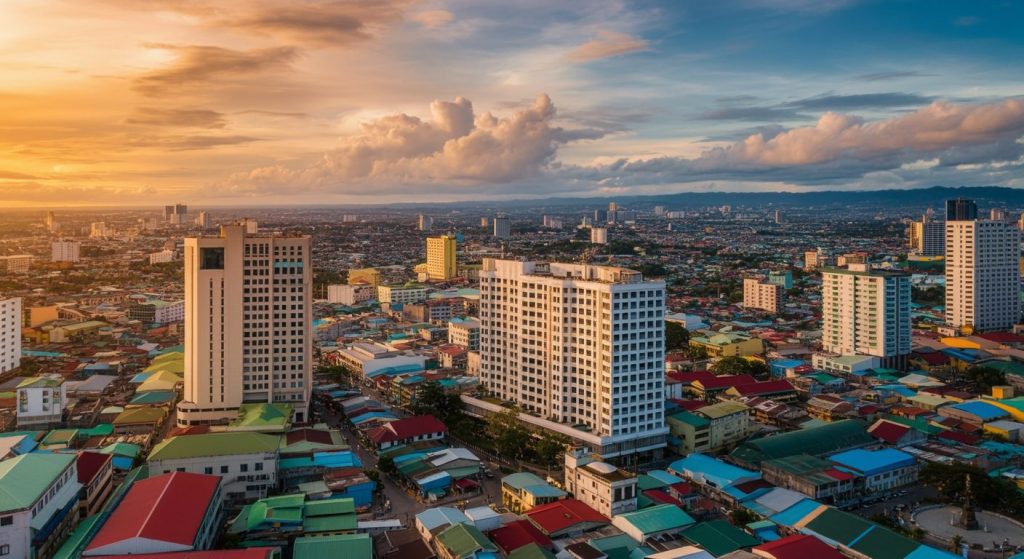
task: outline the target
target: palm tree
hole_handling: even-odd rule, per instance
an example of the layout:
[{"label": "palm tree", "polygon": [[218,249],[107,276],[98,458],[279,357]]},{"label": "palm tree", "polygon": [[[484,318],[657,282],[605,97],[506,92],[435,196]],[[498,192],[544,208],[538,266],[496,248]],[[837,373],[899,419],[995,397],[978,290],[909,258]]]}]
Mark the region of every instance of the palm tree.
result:
[{"label": "palm tree", "polygon": [[955,553],[959,553],[961,546],[963,542],[963,538],[960,534],[955,534],[951,539],[950,543],[951,547],[951,551]]}]

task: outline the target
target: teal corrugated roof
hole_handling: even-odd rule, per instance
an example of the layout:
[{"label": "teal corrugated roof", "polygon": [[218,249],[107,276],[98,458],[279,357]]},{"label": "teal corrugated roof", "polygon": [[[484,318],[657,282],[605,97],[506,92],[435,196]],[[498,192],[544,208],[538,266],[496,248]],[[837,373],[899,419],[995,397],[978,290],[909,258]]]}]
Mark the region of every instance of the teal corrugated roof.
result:
[{"label": "teal corrugated roof", "polygon": [[53,482],[76,459],[74,454],[31,453],[6,460],[0,462],[0,512],[16,511],[29,508],[40,498]]}]

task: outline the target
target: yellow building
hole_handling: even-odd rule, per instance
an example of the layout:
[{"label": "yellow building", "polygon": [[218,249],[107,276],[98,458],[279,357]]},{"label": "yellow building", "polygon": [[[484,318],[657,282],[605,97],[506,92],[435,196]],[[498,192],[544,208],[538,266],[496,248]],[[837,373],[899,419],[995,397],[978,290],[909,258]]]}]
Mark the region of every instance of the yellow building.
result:
[{"label": "yellow building", "polygon": [[717,333],[706,337],[702,336],[691,337],[689,341],[690,347],[702,347],[706,350],[709,357],[749,356],[761,354],[765,351],[762,339],[736,333]]},{"label": "yellow building", "polygon": [[365,268],[361,269],[351,269],[348,273],[348,285],[361,284],[367,284],[376,287],[380,285],[381,281],[381,273],[374,268]]},{"label": "yellow building", "polygon": [[33,328],[59,319],[58,307],[55,305],[46,306],[26,307],[23,311],[23,326]]},{"label": "yellow building", "polygon": [[426,242],[427,260],[427,275],[429,280],[444,281],[456,277],[457,271],[456,249],[457,242],[454,236],[445,235],[437,237],[428,237]]}]

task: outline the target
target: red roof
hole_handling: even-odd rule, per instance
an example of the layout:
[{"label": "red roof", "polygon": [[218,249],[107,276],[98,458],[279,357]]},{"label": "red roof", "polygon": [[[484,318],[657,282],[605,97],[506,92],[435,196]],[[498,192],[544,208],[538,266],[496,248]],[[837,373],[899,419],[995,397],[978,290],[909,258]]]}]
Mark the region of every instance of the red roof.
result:
[{"label": "red roof", "polygon": [[880,421],[873,426],[868,430],[869,434],[889,444],[897,444],[899,440],[912,429],[908,426],[888,421]]},{"label": "red roof", "polygon": [[370,439],[377,443],[392,442],[430,434],[447,432],[447,427],[439,420],[431,415],[421,415],[390,422],[369,431],[368,435]]},{"label": "red roof", "polygon": [[806,559],[812,557],[816,559],[844,559],[843,555],[827,544],[813,536],[797,534],[785,537],[778,540],[760,545],[753,548],[755,554],[769,557],[773,559]]},{"label": "red roof", "polygon": [[684,384],[691,384],[699,380],[704,381],[710,380],[715,378],[715,375],[709,371],[702,370],[700,371],[690,371],[686,372],[678,371],[670,371],[666,375]]},{"label": "red roof", "polygon": [[610,520],[583,503],[575,499],[565,499],[538,506],[525,513],[529,520],[542,531],[549,535],[583,523],[595,523],[608,524]]},{"label": "red roof", "polygon": [[759,489],[774,487],[772,484],[762,479],[756,479],[734,485],[733,487],[748,495]]},{"label": "red roof", "polygon": [[659,504],[671,504],[680,507],[684,506],[682,502],[660,489],[650,489],[642,492],[646,497]]},{"label": "red roof", "polygon": [[189,546],[194,543],[212,500],[219,498],[218,489],[221,479],[217,476],[178,472],[174,472],[135,482],[86,549],[92,551],[138,538]]},{"label": "red roof", "polygon": [[942,352],[936,351],[937,352],[915,353],[914,356],[918,357],[930,365],[934,365],[936,366],[948,364],[951,358],[946,354]]},{"label": "red roof", "polygon": [[287,445],[295,444],[299,442],[306,441],[326,445],[332,445],[333,441],[331,435],[328,431],[311,429],[298,429],[287,433],[286,437]]},{"label": "red roof", "polygon": [[[133,559],[270,559],[278,548],[270,547],[255,547],[244,549],[228,549],[151,554],[133,554],[129,556]],[[93,559],[124,559],[125,555],[106,555],[104,556],[94,556]]]},{"label": "red roof", "polygon": [[706,389],[713,388],[728,388],[740,385],[752,384],[757,382],[751,375],[727,375],[715,377],[708,379],[700,379],[701,386]]},{"label": "red roof", "polygon": [[113,455],[87,451],[83,451],[77,455],[76,463],[78,482],[84,485],[89,485],[96,477],[105,465],[112,461]]},{"label": "red roof", "polygon": [[548,549],[552,548],[552,540],[527,520],[517,520],[489,533],[490,539],[507,554],[528,544],[535,543],[544,548]]},{"label": "red roof", "polygon": [[676,399],[674,398],[669,401],[677,405],[681,408],[687,411],[694,411],[700,408],[708,406],[708,402],[704,400],[692,400]]},{"label": "red roof", "polygon": [[854,478],[854,475],[837,469],[831,468],[833,469],[825,470],[823,473],[828,476],[839,481],[846,481]]},{"label": "red roof", "polygon": [[979,442],[980,438],[974,435],[952,430],[946,430],[937,434],[936,437],[957,442],[968,445],[974,445]]},{"label": "red roof", "polygon": [[977,334],[977,336],[996,343],[1007,344],[1015,344],[1024,343],[1024,336],[1022,336],[1008,332],[990,332],[986,333]]},{"label": "red roof", "polygon": [[735,386],[736,391],[745,396],[752,395],[757,395],[776,394],[786,392],[792,392],[796,390],[792,386],[787,380],[782,379],[770,381],[762,382],[757,382]]}]

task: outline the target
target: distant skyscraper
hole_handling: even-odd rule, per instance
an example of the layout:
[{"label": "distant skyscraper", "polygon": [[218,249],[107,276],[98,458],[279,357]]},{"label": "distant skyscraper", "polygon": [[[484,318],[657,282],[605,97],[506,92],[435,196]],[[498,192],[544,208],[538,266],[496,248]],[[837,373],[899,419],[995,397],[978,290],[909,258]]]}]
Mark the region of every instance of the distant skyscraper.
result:
[{"label": "distant skyscraper", "polygon": [[489,228],[490,226],[490,218],[486,216],[484,216],[480,218],[480,226],[483,228]]},{"label": "distant skyscraper", "polygon": [[52,255],[51,261],[56,262],[69,262],[74,263],[80,261],[80,254],[81,242],[76,240],[58,240],[51,243]]},{"label": "distant skyscraper", "polygon": [[945,316],[948,326],[967,327],[975,331],[987,331],[1011,328],[1020,318],[1020,233],[1013,225],[1000,221],[957,220],[946,222],[946,285]]},{"label": "distant skyscraper", "polygon": [[878,357],[884,366],[902,368],[911,350],[910,291],[910,274],[872,270],[865,264],[852,264],[849,269],[835,268],[824,268],[822,278],[822,347],[827,352],[843,355],[860,355]]},{"label": "distant skyscraper", "polygon": [[990,220],[995,221],[1002,221],[1006,219],[1006,213],[1004,210],[997,208],[992,208],[990,211]]},{"label": "distant skyscraper", "polygon": [[594,213],[594,223],[605,223],[608,218],[608,211],[601,209],[597,209]]},{"label": "distant skyscraper", "polygon": [[804,269],[808,271],[814,270],[825,265],[826,261],[826,257],[820,247],[813,251],[805,251],[804,256]]},{"label": "distant skyscraper", "polygon": [[774,220],[776,224],[780,224],[783,222],[782,215],[780,210],[775,210],[774,215]]},{"label": "distant skyscraper", "polygon": [[505,239],[511,237],[511,230],[510,217],[498,215],[493,218],[493,237],[500,239]]},{"label": "distant skyscraper", "polygon": [[211,224],[209,214],[205,211],[200,211],[195,221],[196,226],[202,229],[206,229],[210,228]]},{"label": "distant skyscraper", "polygon": [[614,212],[618,210],[617,203],[615,202],[610,202],[608,206],[608,211],[610,212]]},{"label": "distant skyscraper", "polygon": [[240,405],[246,403],[290,404],[295,411],[295,422],[306,422],[311,392],[312,342],[310,333],[312,288],[311,242],[309,237],[249,236],[244,222],[222,227],[220,237],[185,238],[185,367],[183,400],[178,404],[177,421],[181,426],[223,422],[234,418]]},{"label": "distant skyscraper", "polygon": [[421,213],[418,217],[418,229],[421,231],[430,231],[432,226],[432,218],[429,216]]},{"label": "distant skyscraper", "polygon": [[945,253],[945,222],[941,221],[935,221],[924,215],[921,221],[911,223],[909,227],[909,247],[920,256],[943,256]]},{"label": "distant skyscraper", "polygon": [[590,242],[596,244],[608,244],[608,229],[601,227],[591,227]]},{"label": "distant skyscraper", "polygon": [[663,281],[645,281],[639,272],[620,268],[574,264],[510,261],[485,258],[480,275],[480,334],[481,382],[491,393],[545,419],[566,425],[583,425],[594,440],[595,451],[607,459],[621,462],[636,458],[634,453],[661,454],[667,432],[664,422],[664,331],[665,285]]},{"label": "distant skyscraper", "polygon": [[977,204],[972,200],[959,198],[946,201],[946,222],[951,221],[972,220],[977,219]]},{"label": "distant skyscraper", "polygon": [[59,223],[57,223],[55,219],[55,215],[53,211],[47,211],[46,215],[44,219],[44,223],[47,228],[47,232],[54,233],[60,229]]},{"label": "distant skyscraper", "polygon": [[783,288],[779,285],[768,282],[763,278],[745,278],[743,284],[743,308],[764,310],[770,313],[777,313],[782,310],[783,302]]},{"label": "distant skyscraper", "polygon": [[663,206],[655,206],[654,211],[656,216],[663,216],[665,213],[665,207]]},{"label": "distant skyscraper", "polygon": [[93,222],[90,226],[90,230],[89,237],[96,239],[96,238],[101,239],[105,238],[111,235],[111,232],[106,225],[105,222]]},{"label": "distant skyscraper", "polygon": [[8,298],[0,297],[0,374],[6,373],[20,366],[21,352],[22,302],[20,298]]},{"label": "distant skyscraper", "polygon": [[427,259],[427,276],[430,280],[445,281],[457,276],[457,242],[455,237],[450,235],[435,237],[428,237],[426,241]]},{"label": "distant skyscraper", "polygon": [[342,222],[345,223],[353,223],[358,222],[358,215],[354,214],[344,214],[343,217]]}]

